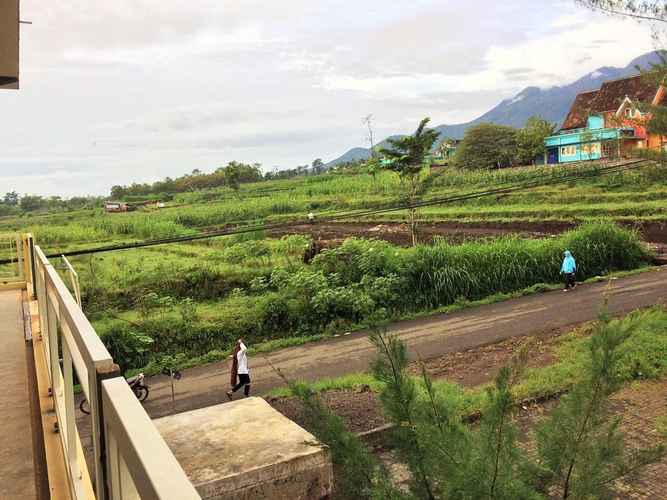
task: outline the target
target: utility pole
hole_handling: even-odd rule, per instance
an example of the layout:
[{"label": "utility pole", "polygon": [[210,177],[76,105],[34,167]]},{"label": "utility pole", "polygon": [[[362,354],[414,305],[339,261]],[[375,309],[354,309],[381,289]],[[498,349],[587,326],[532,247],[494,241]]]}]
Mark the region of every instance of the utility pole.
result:
[{"label": "utility pole", "polygon": [[370,114],[362,118],[362,123],[367,126],[369,134],[367,138],[370,144],[370,150],[371,158],[374,157],[375,152],[374,151],[374,141],[373,137],[372,120],[373,116],[374,115]]}]

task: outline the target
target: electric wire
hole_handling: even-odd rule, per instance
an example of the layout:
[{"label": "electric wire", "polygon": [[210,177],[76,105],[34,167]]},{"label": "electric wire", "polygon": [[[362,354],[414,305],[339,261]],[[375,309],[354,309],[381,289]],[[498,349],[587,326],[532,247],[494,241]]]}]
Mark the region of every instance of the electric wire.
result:
[{"label": "electric wire", "polygon": [[[197,234],[141,241],[53,253],[46,255],[47,258],[78,256],[99,253],[200,240],[267,230],[287,229],[308,224],[315,226],[324,223],[358,217],[366,217],[374,215],[476,199],[491,196],[512,193],[532,188],[564,183],[583,178],[600,177],[606,175],[638,169],[646,165],[647,160],[638,160],[631,163],[625,163],[602,167],[598,167],[561,176],[546,175],[539,178],[516,183],[503,183],[501,187],[451,196],[424,200],[412,204],[406,202],[379,208],[351,211],[336,213],[320,218],[315,222],[301,220],[269,224],[263,223],[239,227],[226,228]],[[0,260],[0,264],[8,264],[11,260]]]}]

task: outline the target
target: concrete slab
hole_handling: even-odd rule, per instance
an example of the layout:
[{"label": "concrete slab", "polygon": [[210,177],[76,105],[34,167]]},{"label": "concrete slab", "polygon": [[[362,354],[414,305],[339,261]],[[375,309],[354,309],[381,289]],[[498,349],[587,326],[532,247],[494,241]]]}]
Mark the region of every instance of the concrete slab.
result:
[{"label": "concrete slab", "polygon": [[230,500],[284,499],[289,500],[317,500],[328,497],[331,492],[333,477],[332,467],[328,449],[319,444],[315,437],[274,409],[261,398],[253,397],[218,405],[156,419],[154,423],[203,499]]}]

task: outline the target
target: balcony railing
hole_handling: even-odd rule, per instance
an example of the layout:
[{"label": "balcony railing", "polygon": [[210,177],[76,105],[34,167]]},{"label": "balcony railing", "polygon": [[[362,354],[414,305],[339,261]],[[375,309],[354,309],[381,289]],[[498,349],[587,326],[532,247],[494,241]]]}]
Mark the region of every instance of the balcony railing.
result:
[{"label": "balcony railing", "polygon": [[[40,332],[60,438],[71,497],[75,499],[89,499],[93,490],[95,499],[196,499],[200,497],[124,379],[120,374],[116,364],[60,276],[38,246],[33,246],[31,237],[26,237],[18,253],[29,258],[30,262],[18,267],[31,270],[27,280],[38,301]],[[90,407],[90,421],[93,451],[90,475],[80,441],[76,420],[75,376]]]}]

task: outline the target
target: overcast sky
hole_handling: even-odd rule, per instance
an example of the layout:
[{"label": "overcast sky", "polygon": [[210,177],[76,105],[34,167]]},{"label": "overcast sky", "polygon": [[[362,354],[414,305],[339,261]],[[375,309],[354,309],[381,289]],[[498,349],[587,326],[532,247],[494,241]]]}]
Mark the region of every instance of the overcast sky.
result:
[{"label": "overcast sky", "polygon": [[208,172],[231,160],[262,163],[265,169],[296,166],[320,157],[327,162],[354,146],[367,146],[360,118],[372,112],[377,137],[412,130],[423,116],[430,116],[435,124],[466,122],[529,85],[548,86],[568,83],[603,65],[624,66],[633,58],[653,49],[648,28],[631,21],[621,21],[588,12],[570,0],[465,1],[309,0],[110,0],[22,0],[22,18],[34,22],[21,29],[21,91],[0,91],[0,193],[14,189],[22,193],[53,195],[107,194],[112,185],[155,180],[199,169]]}]

